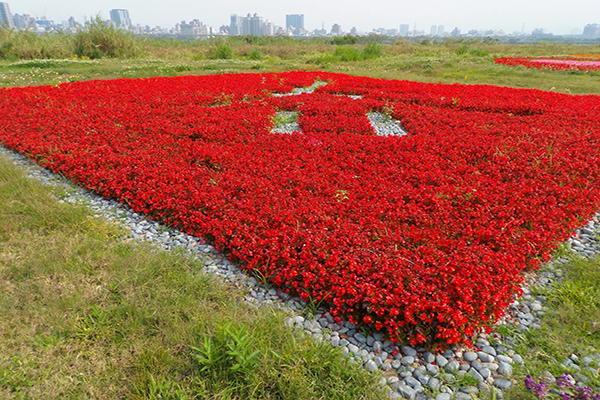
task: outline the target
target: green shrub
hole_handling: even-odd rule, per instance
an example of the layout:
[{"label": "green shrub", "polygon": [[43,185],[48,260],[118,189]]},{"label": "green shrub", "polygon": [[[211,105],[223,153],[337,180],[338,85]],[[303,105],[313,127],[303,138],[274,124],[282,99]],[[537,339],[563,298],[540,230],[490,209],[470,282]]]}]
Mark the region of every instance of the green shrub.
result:
[{"label": "green shrub", "polygon": [[332,44],[337,45],[348,45],[355,44],[358,42],[358,38],[356,36],[350,35],[347,35],[343,36],[337,36],[333,38],[332,43]]},{"label": "green shrub", "polygon": [[341,61],[357,61],[362,59],[362,55],[356,47],[348,46],[342,46],[336,48],[334,52],[334,56]]},{"label": "green shrub", "polygon": [[464,55],[468,54],[469,50],[469,45],[467,44],[462,44],[461,46],[456,49],[455,53],[458,55]]},{"label": "green shrub", "polygon": [[264,56],[260,50],[256,49],[254,49],[248,54],[247,58],[251,60],[255,60],[256,61],[261,60],[265,57]]},{"label": "green shrub", "polygon": [[40,35],[32,32],[24,31],[16,31],[0,27],[0,59],[14,60],[23,59],[57,59],[68,58],[73,55],[73,40],[72,36],[60,33],[46,34]]},{"label": "green shrub", "polygon": [[79,30],[75,36],[75,54],[80,57],[86,57],[92,59],[96,59],[105,57],[114,58],[131,58],[137,56],[137,48],[135,39],[133,35],[117,29],[104,23],[98,15],[97,17],[87,21],[85,30]]},{"label": "green shrub", "polygon": [[209,59],[229,59],[233,58],[233,51],[232,47],[228,44],[224,42],[221,42],[216,44],[209,52]]},{"label": "green shrub", "polygon": [[378,58],[382,56],[383,54],[383,46],[380,44],[374,42],[370,42],[372,43],[367,44],[362,53],[363,59],[369,59]]}]

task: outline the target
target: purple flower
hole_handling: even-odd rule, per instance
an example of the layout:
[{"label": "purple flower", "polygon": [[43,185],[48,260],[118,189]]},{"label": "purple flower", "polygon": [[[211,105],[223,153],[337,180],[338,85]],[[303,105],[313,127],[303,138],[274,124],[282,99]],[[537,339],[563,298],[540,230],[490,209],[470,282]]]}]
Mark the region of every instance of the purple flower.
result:
[{"label": "purple flower", "polygon": [[592,396],[593,394],[592,389],[586,386],[582,388],[577,387],[576,390],[578,392],[577,397],[574,398],[577,400],[592,400]]},{"label": "purple flower", "polygon": [[565,374],[558,377],[557,376],[556,383],[559,388],[563,389],[567,387],[573,387],[575,383],[574,379],[568,374],[570,373],[565,373]]},{"label": "purple flower", "polygon": [[546,384],[542,381],[538,383],[536,383],[534,379],[530,376],[528,375],[526,379],[525,380],[525,384],[526,388],[534,394],[537,398],[542,399],[545,397],[548,392],[548,388]]}]

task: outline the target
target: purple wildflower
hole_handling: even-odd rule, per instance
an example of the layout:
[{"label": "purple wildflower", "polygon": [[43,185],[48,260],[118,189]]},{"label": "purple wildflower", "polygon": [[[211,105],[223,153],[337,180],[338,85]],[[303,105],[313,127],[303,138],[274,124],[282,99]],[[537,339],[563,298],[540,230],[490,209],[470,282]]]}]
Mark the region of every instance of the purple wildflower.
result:
[{"label": "purple wildflower", "polygon": [[526,379],[525,380],[525,387],[530,391],[539,399],[543,399],[546,395],[548,392],[548,388],[546,384],[542,381],[538,383],[536,383],[534,379],[530,376],[528,375]]},{"label": "purple wildflower", "polygon": [[557,377],[556,380],[556,384],[557,384],[559,388],[563,389],[567,387],[573,387],[575,383],[574,379],[568,374],[570,373],[564,373],[566,374]]}]

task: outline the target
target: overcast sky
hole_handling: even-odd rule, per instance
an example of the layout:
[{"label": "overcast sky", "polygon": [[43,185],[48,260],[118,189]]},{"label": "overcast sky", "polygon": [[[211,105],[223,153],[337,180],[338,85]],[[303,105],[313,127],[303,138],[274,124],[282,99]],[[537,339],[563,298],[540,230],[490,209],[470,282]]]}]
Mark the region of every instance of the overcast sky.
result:
[{"label": "overcast sky", "polygon": [[182,20],[198,19],[205,24],[216,28],[229,24],[229,14],[245,15],[254,12],[280,26],[285,26],[285,14],[305,14],[305,29],[321,28],[322,22],[329,31],[332,24],[339,23],[345,32],[354,27],[363,32],[368,32],[375,28],[398,29],[400,24],[409,24],[412,31],[416,23],[417,29],[429,32],[431,25],[444,25],[446,32],[458,27],[464,33],[471,29],[501,29],[508,33],[521,30],[525,25],[525,32],[529,33],[537,27],[556,34],[569,34],[574,29],[581,31],[587,23],[600,23],[600,0],[430,0],[426,1],[402,0],[259,0],[252,1],[232,0],[199,1],[179,0],[98,0],[86,1],[64,0],[1,0],[8,3],[12,13],[27,14],[37,17],[45,16],[59,23],[71,16],[80,21],[100,13],[107,20],[109,16],[109,10],[116,8],[128,9],[133,23],[170,28]]}]

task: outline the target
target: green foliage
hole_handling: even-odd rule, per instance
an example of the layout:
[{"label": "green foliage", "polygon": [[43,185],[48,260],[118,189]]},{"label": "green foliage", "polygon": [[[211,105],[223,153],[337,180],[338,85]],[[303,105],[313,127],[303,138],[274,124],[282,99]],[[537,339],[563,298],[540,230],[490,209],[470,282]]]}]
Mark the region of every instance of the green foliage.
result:
[{"label": "green foliage", "polygon": [[350,35],[347,35],[343,36],[336,36],[332,39],[331,43],[335,45],[350,45],[358,43],[358,39],[356,36]]},{"label": "green foliage", "polygon": [[60,33],[46,34],[41,35],[27,31],[17,31],[6,28],[0,27],[0,59],[12,60],[25,59],[69,58],[73,53],[73,38],[68,35]]},{"label": "green foliage", "polygon": [[229,59],[233,58],[233,50],[231,46],[226,42],[222,41],[217,43],[214,47],[210,49],[209,54],[209,59]]},{"label": "green foliage", "polygon": [[263,59],[264,57],[264,56],[261,51],[257,49],[253,49],[248,55],[247,57],[248,59],[258,61]]},{"label": "green foliage", "polygon": [[196,347],[192,347],[193,352],[192,356],[196,360],[200,367],[200,371],[209,374],[220,373],[221,377],[230,380],[244,380],[253,369],[257,362],[259,361],[260,351],[254,349],[254,344],[255,340],[250,334],[246,332],[244,326],[236,327],[229,323],[223,326],[219,326],[215,334],[215,337],[205,336],[200,348]]},{"label": "green foliage", "polygon": [[364,47],[362,54],[363,59],[372,59],[381,57],[383,54],[383,46],[380,44],[374,42],[368,43],[365,48]]},{"label": "green foliage", "polygon": [[334,53],[334,57],[342,61],[358,61],[362,59],[361,54],[357,47],[347,46],[340,46],[335,49]]},{"label": "green foliage", "polygon": [[462,45],[458,47],[455,51],[455,52],[457,55],[462,56],[468,54],[469,50],[469,45],[467,44],[462,44]]},{"label": "green foliage", "polygon": [[99,16],[96,16],[85,23],[85,30],[79,30],[75,36],[75,54],[80,57],[86,57],[92,59],[97,59],[106,57],[111,58],[129,58],[138,56],[137,44],[133,35],[120,30],[116,29],[110,25],[106,25]]}]

